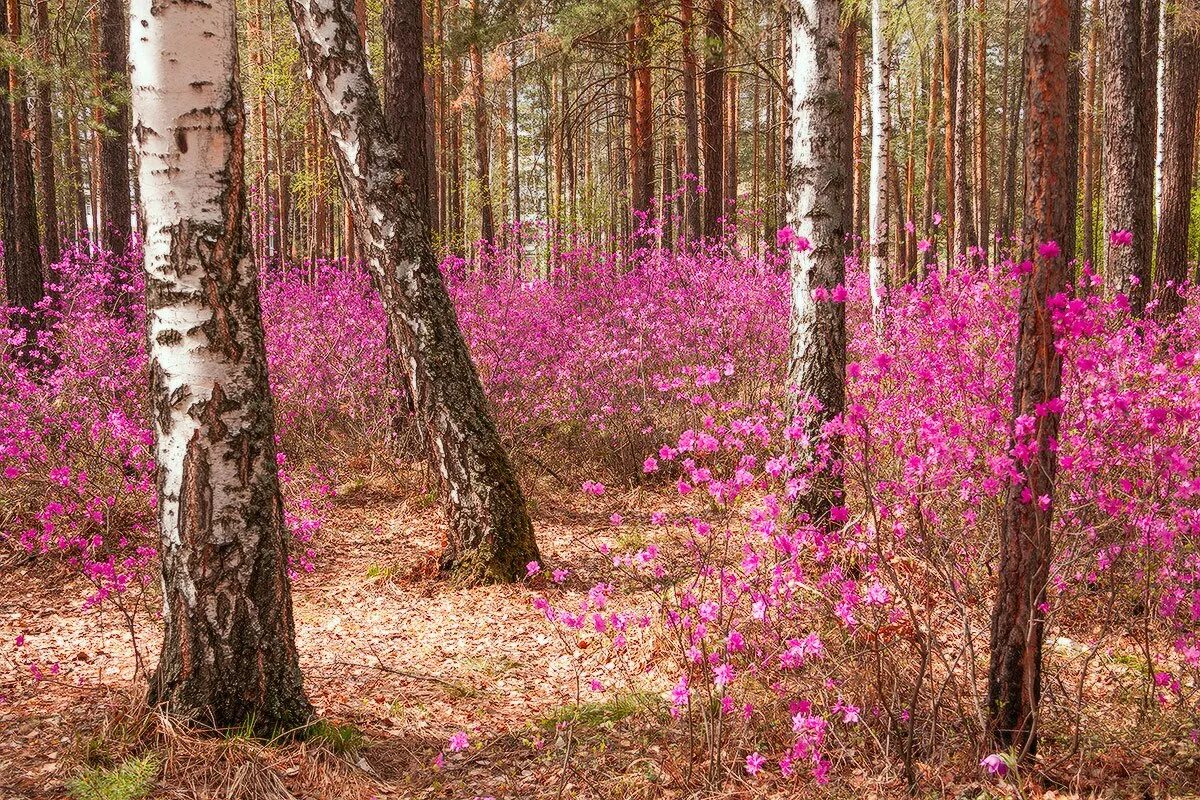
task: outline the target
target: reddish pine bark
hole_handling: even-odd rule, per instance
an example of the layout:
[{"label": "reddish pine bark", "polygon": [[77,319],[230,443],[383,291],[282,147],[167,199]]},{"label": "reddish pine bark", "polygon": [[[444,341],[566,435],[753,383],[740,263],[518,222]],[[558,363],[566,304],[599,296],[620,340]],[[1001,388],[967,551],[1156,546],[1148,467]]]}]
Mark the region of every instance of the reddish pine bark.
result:
[{"label": "reddish pine bark", "polygon": [[1060,416],[1061,355],[1055,347],[1049,300],[1067,290],[1069,251],[1059,249],[1074,224],[1074,202],[1068,185],[1072,120],[1079,110],[1070,101],[1068,82],[1070,41],[1075,5],[1071,0],[1030,0],[1027,79],[1029,97],[1023,246],[1030,270],[1022,277],[1013,397],[1013,446],[1029,451],[1027,458],[1017,458],[1021,479],[1009,488],[1001,524],[998,586],[992,618],[988,680],[989,732],[1000,747],[1028,756],[1036,754],[1047,578],[1052,554],[1051,525],[1057,456],[1050,444],[1056,439]]}]

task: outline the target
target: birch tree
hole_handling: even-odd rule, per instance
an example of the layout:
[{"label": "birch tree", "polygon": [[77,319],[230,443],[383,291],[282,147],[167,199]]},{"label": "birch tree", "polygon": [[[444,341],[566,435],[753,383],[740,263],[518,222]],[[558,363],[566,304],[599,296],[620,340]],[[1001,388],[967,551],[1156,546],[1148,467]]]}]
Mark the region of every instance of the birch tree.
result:
[{"label": "birch tree", "polygon": [[243,157],[244,119],[238,72],[235,1],[133,0],[131,29],[132,101],[140,169],[153,422],[155,429],[165,631],[160,659],[150,685],[149,702],[219,729],[252,723],[261,734],[304,725],[313,712],[304,694],[295,645],[287,559],[288,550],[275,456],[272,401],[269,392],[255,269],[247,234]]},{"label": "birch tree", "polygon": [[888,240],[888,191],[890,116],[888,51],[886,37],[887,14],[885,0],[871,0],[871,81],[870,86],[871,136],[870,171],[868,194],[869,260],[869,280],[873,314],[877,319],[882,310],[883,296],[886,287]]},{"label": "birch tree", "polygon": [[[844,303],[834,296],[844,281],[844,208],[848,177],[842,151],[849,140],[840,75],[839,32],[840,4],[837,0],[794,0],[786,5],[788,17],[785,64],[791,125],[785,222],[810,245],[793,248],[790,254],[791,295],[789,381],[796,391],[791,414],[803,423],[810,457],[819,453],[826,423],[843,411],[845,400],[845,330]],[[800,508],[816,522],[826,518],[842,483],[834,471],[828,469],[799,501]],[[840,453],[840,437],[825,437],[831,456]],[[818,404],[814,410],[805,404],[810,399]]]},{"label": "birch tree", "polygon": [[[448,545],[442,559],[442,569],[459,581],[470,583],[515,580],[525,575],[526,565],[539,557],[525,500],[496,429],[432,249],[429,227],[418,208],[413,184],[404,173],[398,147],[384,121],[376,85],[368,69],[364,48],[356,32],[350,0],[287,0],[320,115],[329,134],[344,196],[350,201],[367,265],[377,284],[406,369],[410,391],[434,466],[442,479],[450,528]],[[423,94],[415,90],[404,95],[423,103]],[[424,76],[412,73],[408,78],[419,88]]]}]

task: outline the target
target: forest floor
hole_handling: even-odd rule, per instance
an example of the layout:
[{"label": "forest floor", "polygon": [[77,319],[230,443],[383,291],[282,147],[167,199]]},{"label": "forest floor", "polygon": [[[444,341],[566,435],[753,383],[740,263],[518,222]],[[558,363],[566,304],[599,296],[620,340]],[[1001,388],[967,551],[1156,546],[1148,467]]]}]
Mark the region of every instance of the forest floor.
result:
[{"label": "forest floor", "polygon": [[[655,768],[657,744],[639,736],[631,718],[649,710],[633,695],[610,694],[600,698],[581,683],[573,641],[564,641],[530,602],[540,589],[526,585],[458,589],[433,577],[441,544],[440,515],[429,494],[405,497],[396,487],[360,482],[339,492],[319,539],[316,570],[297,579],[293,592],[297,642],[307,691],[320,717],[332,724],[320,741],[266,748],[247,737],[229,736],[216,740],[192,737],[140,709],[147,673],[156,661],[159,642],[152,608],[137,611],[136,642],[122,613],[83,610],[89,584],[35,560],[0,571],[0,709],[0,799],[87,796],[75,783],[87,765],[126,764],[148,758],[148,774],[158,777],[150,797],[608,798],[672,797],[671,778]],[[544,563],[571,569],[572,577],[554,592],[586,591],[603,573],[598,539],[612,531],[606,515],[566,496],[533,507]],[[588,733],[564,742],[555,722],[583,719]],[[447,752],[450,736],[465,730],[472,745],[462,753]],[[650,510],[654,497],[623,498],[624,508],[636,503]]]},{"label": "forest floor", "polygon": [[[539,593],[566,607],[608,574],[602,543],[616,553],[645,547],[644,533],[617,533],[608,518],[616,506],[630,518],[669,508],[680,512],[681,497],[647,492],[607,493],[604,503],[542,484],[529,495],[546,570],[530,584],[459,589],[435,577],[443,523],[433,495],[410,477],[407,485],[362,479],[338,488],[317,543],[316,569],[297,578],[293,591],[297,643],[307,690],[322,722],[319,736],[269,747],[247,736],[198,737],[143,709],[144,686],[158,654],[157,588],[148,588],[138,609],[83,610],[91,587],[66,566],[42,559],[0,564],[0,800],[151,798],[335,798],[644,800],[683,797],[688,746],[663,710],[670,679],[652,670],[625,675],[585,640],[563,637],[530,602]],[[831,788],[733,777],[708,798],[908,797],[902,784],[860,765]],[[1092,790],[1110,797],[1161,797],[1137,775],[1155,771],[1153,757],[1135,766],[1129,753],[1090,764]],[[925,785],[941,785],[940,796],[981,798],[1011,796],[981,782],[973,760],[948,757],[924,774]],[[550,586],[545,574],[556,567],[571,570],[562,586]],[[449,739],[464,730],[471,745],[461,752],[449,752]],[[126,792],[89,792],[87,781]],[[623,592],[614,603],[641,602],[636,593]],[[1044,798],[1073,796],[1052,791],[1036,792]],[[640,660],[653,665],[656,653],[649,649]],[[600,675],[602,692],[589,685]]]}]

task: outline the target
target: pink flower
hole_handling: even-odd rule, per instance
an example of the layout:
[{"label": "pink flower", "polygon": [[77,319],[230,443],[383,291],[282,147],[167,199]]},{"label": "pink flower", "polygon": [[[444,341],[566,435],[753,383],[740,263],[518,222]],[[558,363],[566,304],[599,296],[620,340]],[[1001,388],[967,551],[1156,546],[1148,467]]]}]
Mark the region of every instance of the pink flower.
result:
[{"label": "pink flower", "polygon": [[766,761],[766,758],[756,751],[747,756],[745,764],[747,773],[753,775],[759,772],[762,768]]},{"label": "pink flower", "polygon": [[448,748],[451,752],[458,752],[467,749],[469,745],[469,739],[465,731],[459,731],[452,735],[449,741]]},{"label": "pink flower", "polygon": [[939,226],[943,220],[943,215],[938,211],[934,211],[932,215],[932,223],[934,227]]},{"label": "pink flower", "polygon": [[990,754],[983,759],[980,763],[991,775],[999,777],[1004,777],[1007,773],[1009,769],[1008,765],[1003,756],[996,754]]},{"label": "pink flower", "polygon": [[1038,249],[1039,255],[1043,258],[1057,258],[1061,253],[1061,249],[1057,242],[1051,240],[1041,244]]},{"label": "pink flower", "polygon": [[797,234],[791,226],[786,226],[778,230],[777,235],[777,246],[786,249],[794,247],[797,251],[802,252],[810,248],[811,244],[806,238]]},{"label": "pink flower", "polygon": [[917,243],[917,248],[919,252],[924,253],[930,250],[932,246],[932,242],[928,239],[920,239]]},{"label": "pink flower", "polygon": [[540,564],[536,561],[532,561],[527,564],[527,577],[531,577],[539,573],[541,570]]},{"label": "pink flower", "polygon": [[1120,247],[1132,245],[1133,235],[1132,231],[1126,230],[1114,230],[1110,232],[1109,240],[1111,245]]}]

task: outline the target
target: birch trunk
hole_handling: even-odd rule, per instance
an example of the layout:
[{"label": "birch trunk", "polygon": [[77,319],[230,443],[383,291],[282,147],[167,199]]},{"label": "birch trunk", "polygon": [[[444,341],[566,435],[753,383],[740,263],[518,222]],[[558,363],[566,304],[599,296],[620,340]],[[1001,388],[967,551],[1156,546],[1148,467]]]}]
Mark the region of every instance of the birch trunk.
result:
[{"label": "birch trunk", "polygon": [[146,222],[143,230],[153,418],[155,425],[165,629],[161,658],[150,685],[149,702],[204,725],[227,729],[252,721],[257,733],[269,734],[303,725],[313,713],[303,691],[295,644],[287,560],[287,539],[276,467],[272,402],[269,392],[255,268],[247,238],[243,161],[244,117],[238,75],[235,3],[229,0],[200,4],[182,0],[134,0],[132,11],[132,93]]},{"label": "birch trunk", "polygon": [[887,179],[889,167],[890,106],[889,99],[889,69],[886,36],[887,14],[884,0],[871,0],[871,76],[870,93],[871,115],[871,146],[868,197],[869,259],[869,281],[873,316],[877,318],[881,314],[886,288],[888,241],[888,202]]},{"label": "birch trunk", "polygon": [[[786,222],[812,245],[806,250],[793,249],[790,254],[791,298],[789,380],[798,393],[790,414],[802,418],[806,441],[801,444],[810,458],[837,457],[841,450],[839,438],[824,436],[824,424],[842,412],[845,402],[845,358],[846,344],[844,303],[831,300],[826,296],[844,282],[844,208],[848,176],[843,154],[848,135],[840,75],[839,32],[840,3],[836,0],[799,0],[787,4],[789,45],[784,53],[790,115]],[[841,487],[836,471],[827,468],[798,501],[798,508],[818,523],[826,518]],[[814,411],[804,404],[810,398],[820,404]]]},{"label": "birch trunk", "polygon": [[356,34],[349,0],[288,0],[301,51],[333,149],[343,192],[354,210],[366,262],[379,287],[407,369],[410,392],[437,472],[444,486],[450,528],[448,545],[442,559],[443,570],[462,582],[512,581],[524,576],[527,563],[540,558],[523,495],[494,424],[431,247],[430,232],[417,209],[413,189],[403,173],[398,148],[385,125],[375,84],[368,70],[364,49]]}]

